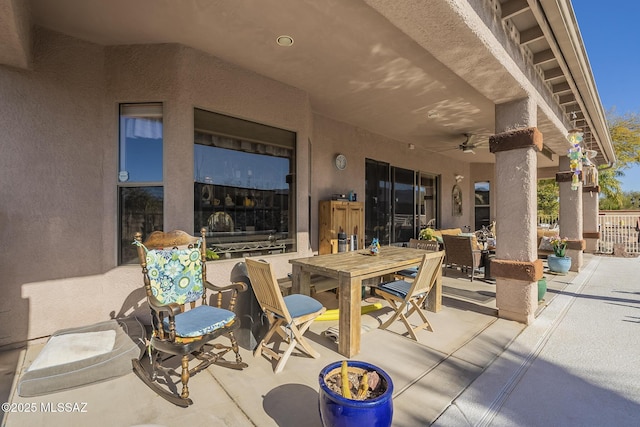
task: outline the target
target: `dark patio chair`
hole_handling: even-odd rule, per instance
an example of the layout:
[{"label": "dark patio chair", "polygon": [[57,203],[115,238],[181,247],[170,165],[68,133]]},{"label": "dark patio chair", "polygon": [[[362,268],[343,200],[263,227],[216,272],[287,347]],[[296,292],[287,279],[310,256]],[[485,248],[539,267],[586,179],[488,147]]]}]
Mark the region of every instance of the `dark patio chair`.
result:
[{"label": "dark patio chair", "polygon": [[[449,235],[443,235],[444,249],[446,253],[445,264],[448,267],[456,268],[460,267],[463,272],[471,270],[471,281],[473,281],[476,269],[480,267],[481,263],[481,250],[477,249],[471,236]],[[446,274],[446,267],[444,270]]]},{"label": "dark patio chair", "polygon": [[[151,372],[147,371],[139,359],[132,359],[134,371],[146,384],[162,397],[177,405],[185,407],[193,403],[189,396],[188,382],[191,376],[213,364],[241,370],[248,365],[242,361],[233,331],[241,325],[233,311],[238,293],[247,290],[246,284],[240,283],[219,287],[208,282],[206,276],[206,230],[202,228],[200,239],[178,230],[169,232],[152,232],[143,245],[141,233],[136,233],[134,242],[138,247],[138,254],[142,271],[147,300],[151,310],[153,332],[150,342]],[[175,356],[180,356],[181,374],[171,367],[164,363]],[[206,289],[216,292],[215,306],[208,305]],[[230,292],[229,309],[221,308],[223,292]],[[171,376],[179,376],[182,384],[182,390],[179,396]],[[223,335],[229,338],[229,344],[209,342]],[[189,368],[191,356],[201,362],[193,368]],[[234,360],[228,361],[223,357],[231,351],[235,354]]]}]

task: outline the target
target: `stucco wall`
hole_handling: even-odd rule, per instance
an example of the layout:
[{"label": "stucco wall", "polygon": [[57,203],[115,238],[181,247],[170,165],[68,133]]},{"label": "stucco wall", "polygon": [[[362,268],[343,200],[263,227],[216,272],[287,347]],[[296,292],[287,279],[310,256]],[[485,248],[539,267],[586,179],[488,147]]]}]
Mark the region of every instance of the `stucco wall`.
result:
[{"label": "stucco wall", "polygon": [[[0,251],[0,265],[5,293],[0,303],[0,345],[47,335],[60,328],[88,324],[119,315],[148,316],[138,266],[117,266],[117,211],[118,103],[128,102],[164,102],[164,143],[165,229],[193,229],[193,107],[202,108],[297,132],[297,168],[296,172],[298,253],[268,256],[280,277],[290,272],[289,258],[310,255],[317,249],[317,201],[352,189],[364,200],[365,157],[388,162],[395,166],[441,175],[441,215],[443,227],[459,227],[472,224],[471,187],[463,188],[465,200],[464,216],[452,218],[450,194],[455,173],[470,177],[469,164],[454,162],[440,154],[408,150],[406,144],[314,114],[306,93],[197,51],[177,45],[103,47],[39,29],[34,34],[33,69],[24,72],[0,66],[0,115],[3,154],[0,158],[0,234],[5,244]],[[211,262],[208,269],[210,281],[227,284],[231,269],[238,260]],[[339,151],[349,158],[349,167],[340,173],[332,161]],[[307,195],[311,194],[311,222]]]},{"label": "stucco wall", "polygon": [[[470,176],[470,164],[456,161],[437,153],[430,152],[418,147],[410,151],[407,143],[395,140],[319,115],[315,115],[313,121],[312,158],[312,230],[317,230],[318,201],[330,199],[333,193],[348,193],[351,189],[358,194],[358,200],[364,200],[365,190],[365,162],[366,158],[389,163],[393,166],[424,172],[440,176],[440,215],[442,228],[464,227],[466,225],[473,227],[473,185]],[[463,192],[463,216],[452,217],[451,191],[454,184],[456,173],[466,177],[460,185]],[[341,172],[335,166],[334,160],[337,153],[346,155],[348,162],[347,168]],[[317,233],[313,232],[313,245],[317,248]]]},{"label": "stucco wall", "polygon": [[[101,47],[44,31],[38,31],[36,35],[32,70],[26,71],[0,67],[0,121],[2,154],[0,160],[0,232],[3,241],[0,251],[3,296],[0,300],[0,344],[26,339],[28,335],[28,318],[39,317],[45,322],[61,309],[51,304],[37,314],[21,293],[23,284],[44,280],[93,274],[101,271],[103,258],[102,211],[103,160],[101,151],[105,140],[102,130],[104,89],[103,52]],[[62,287],[51,288],[44,284],[45,289],[61,299],[72,300],[75,296]]]},{"label": "stucco wall", "polygon": [[[0,119],[2,130],[0,230],[5,244],[0,251],[0,269],[3,273],[5,296],[0,303],[1,345],[49,334],[59,328],[91,323],[109,318],[111,314],[137,313],[146,317],[139,266],[117,266],[117,166],[118,104],[122,102],[164,102],[164,142],[165,228],[193,229],[193,108],[197,107],[232,115],[298,132],[298,158],[307,157],[311,113],[306,93],[190,49],[174,45],[134,46],[105,48],[44,30],[35,32],[33,70],[19,71],[0,66]],[[309,254],[307,227],[307,179],[297,180],[298,191],[305,196],[298,199],[299,254]],[[212,263],[208,277],[214,282],[227,284],[230,271],[237,260]],[[290,269],[287,255],[269,257],[283,276]],[[307,162],[299,162],[297,176],[306,176]]]}]

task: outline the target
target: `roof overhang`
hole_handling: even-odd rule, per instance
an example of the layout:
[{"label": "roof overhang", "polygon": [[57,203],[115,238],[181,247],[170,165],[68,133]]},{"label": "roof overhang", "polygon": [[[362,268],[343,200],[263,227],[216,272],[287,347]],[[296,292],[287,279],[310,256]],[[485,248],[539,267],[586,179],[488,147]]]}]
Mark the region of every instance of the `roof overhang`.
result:
[{"label": "roof overhang", "polygon": [[[103,46],[141,44],[174,43],[193,48],[307,92],[314,112],[391,138],[430,152],[439,152],[466,162],[494,162],[485,145],[472,156],[459,149],[467,134],[477,135],[476,141],[482,145],[495,130],[495,104],[533,95],[538,105],[538,126],[544,135],[545,147],[559,155],[567,154],[566,132],[573,125],[569,115],[575,111],[578,125],[584,129],[586,142],[599,152],[598,163],[612,163],[615,159],[605,118],[573,11],[569,0],[442,0],[425,2],[421,0],[304,1],[298,0],[237,0],[230,2],[187,0],[176,2],[113,0],[32,0],[29,8],[16,8],[14,0],[0,0],[0,23],[3,39],[11,42],[0,50],[0,64],[28,67],[30,23]],[[275,43],[279,35],[292,35],[295,44],[287,48]],[[557,165],[558,157],[539,156],[541,167]]]}]

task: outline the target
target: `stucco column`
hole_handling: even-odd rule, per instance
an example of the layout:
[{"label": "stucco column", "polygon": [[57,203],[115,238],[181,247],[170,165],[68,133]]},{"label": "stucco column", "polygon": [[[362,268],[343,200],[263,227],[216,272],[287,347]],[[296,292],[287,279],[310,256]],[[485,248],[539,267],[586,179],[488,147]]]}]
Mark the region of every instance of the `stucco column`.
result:
[{"label": "stucco column", "polygon": [[537,256],[536,218],[537,214],[537,161],[536,152],[542,149],[542,135],[535,126],[537,121],[535,102],[531,98],[496,105],[496,134],[490,138],[490,151],[496,155],[495,173],[496,185],[496,219],[497,245],[496,256],[492,261],[491,268],[492,274],[496,279],[496,303],[500,317],[528,324],[532,322],[538,305],[537,296],[537,281],[542,275],[542,263]]},{"label": "stucco column", "polygon": [[583,238],[585,241],[585,252],[594,253],[598,251],[598,243],[600,236],[598,225],[599,209],[599,186],[593,187],[583,187],[582,203],[583,211]]},{"label": "stucco column", "polygon": [[568,239],[566,255],[571,257],[571,266],[570,271],[579,272],[583,263],[584,240],[583,239],[582,184],[580,183],[577,190],[571,189],[571,180],[570,159],[566,156],[561,156],[559,164],[560,171],[556,175],[556,180],[559,185],[560,205],[559,212],[560,236]]}]

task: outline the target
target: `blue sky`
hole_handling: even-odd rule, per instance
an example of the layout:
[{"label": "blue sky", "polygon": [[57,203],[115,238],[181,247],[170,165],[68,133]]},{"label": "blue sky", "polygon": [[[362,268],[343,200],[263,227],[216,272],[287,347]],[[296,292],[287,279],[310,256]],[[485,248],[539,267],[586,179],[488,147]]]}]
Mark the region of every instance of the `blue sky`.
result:
[{"label": "blue sky", "polygon": [[[571,0],[603,107],[607,113],[613,109],[621,116],[627,112],[640,114],[640,33],[637,22],[640,17],[640,1],[632,0]],[[626,176],[621,179],[623,191],[640,191],[640,165],[624,171]]]}]

